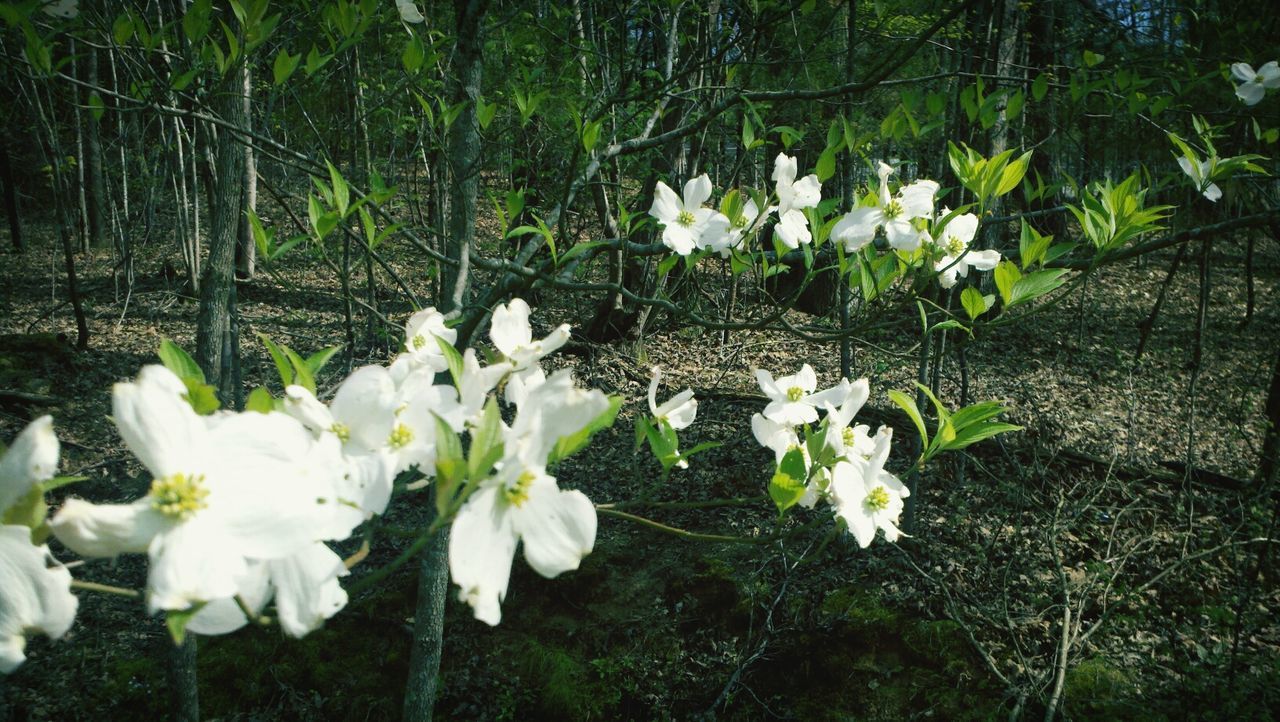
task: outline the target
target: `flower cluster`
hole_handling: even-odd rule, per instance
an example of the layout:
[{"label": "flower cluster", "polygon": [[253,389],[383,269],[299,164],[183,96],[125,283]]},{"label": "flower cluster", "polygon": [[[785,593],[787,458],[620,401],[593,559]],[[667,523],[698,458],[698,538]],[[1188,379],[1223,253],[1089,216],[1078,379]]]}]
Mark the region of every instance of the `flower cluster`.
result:
[{"label": "flower cluster", "polygon": [[768,371],[756,370],[757,383],[770,401],[763,410],[752,417],[752,432],[759,443],[775,452],[776,471],[769,491],[782,510],[795,503],[810,509],[824,499],[864,548],[872,542],[877,529],[883,530],[886,540],[895,542],[901,534],[896,525],[909,492],[901,481],[886,469],[893,429],[883,426],[872,436],[868,425],[852,425],[854,417],[869,397],[869,384],[866,378],[851,382],[844,378],[835,386],[818,392],[814,370],[806,363],[796,374],[775,379]]},{"label": "flower cluster", "polygon": [[[776,157],[773,176],[777,205],[768,206],[762,214],[755,200],[738,191],[730,191],[718,211],[705,205],[713,193],[709,177],[704,174],[685,183],[683,199],[664,183],[658,181],[650,214],[663,225],[663,243],[678,255],[687,256],[697,251],[713,251],[727,257],[732,251],[743,249],[746,236],[760,229],[775,211],[778,216],[773,233],[782,246],[793,250],[814,241],[805,209],[816,209],[821,199],[821,185],[815,174],[796,180],[798,164],[795,158],[781,153]],[[971,269],[991,270],[1001,261],[998,251],[969,251],[978,227],[978,217],[971,213],[953,214],[945,208],[935,214],[935,200],[940,185],[934,180],[917,180],[892,191],[889,179],[894,169],[881,161],[878,171],[879,183],[876,192],[836,221],[829,232],[832,243],[839,243],[847,255],[861,251],[882,232],[890,248],[904,254],[918,254],[934,259],[933,267],[943,288],[950,288]]]},{"label": "flower cluster", "polygon": [[[9,672],[23,660],[24,636],[36,630],[58,638],[69,628],[76,608],[69,571],[54,562],[42,540],[51,531],[66,547],[86,558],[147,553],[150,562],[145,596],[149,611],[177,615],[183,631],[221,635],[243,626],[273,602],[281,629],[298,638],[317,628],[348,603],[340,581],[349,568],[328,544],[349,538],[358,525],[388,508],[396,478],[412,473],[426,478],[408,489],[446,480],[442,470],[468,467],[472,474],[437,490],[437,506],[453,525],[448,562],[461,596],[484,622],[497,624],[517,545],[536,572],[549,577],[575,568],[594,545],[597,513],[582,492],[560,489],[548,467],[586,443],[585,435],[611,421],[617,405],[600,391],[577,388],[568,370],[546,374],[540,361],[569,340],[568,325],[534,340],[527,305],[517,298],[493,311],[489,335],[502,359],[483,366],[475,350],[455,351],[456,333],[433,308],[410,317],[402,351],[389,365],[360,367],[343,380],[328,404],[318,399],[310,386],[288,384],[283,397],[243,412],[198,413],[188,381],[164,365],[145,366],[136,379],[114,385],[112,417],[123,440],[152,477],[146,493],[130,504],[97,504],[70,497],[45,526],[42,480],[52,477],[59,449],[48,416],[27,427],[0,464],[0,652],[0,670]],[[505,400],[515,409],[512,424],[504,424],[495,393],[505,380]],[[40,509],[31,525],[9,525],[37,501]],[[470,434],[472,459],[459,460],[461,436]]]}]

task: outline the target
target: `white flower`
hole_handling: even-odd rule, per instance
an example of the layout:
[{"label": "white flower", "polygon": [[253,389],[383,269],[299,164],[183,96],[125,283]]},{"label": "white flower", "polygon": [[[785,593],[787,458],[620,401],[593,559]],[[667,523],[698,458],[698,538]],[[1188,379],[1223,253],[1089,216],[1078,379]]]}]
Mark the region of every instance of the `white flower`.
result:
[{"label": "white flower", "polygon": [[434,476],[436,457],[437,417],[442,418],[454,432],[460,433],[465,427],[465,412],[459,401],[457,391],[453,386],[433,384],[433,379],[422,375],[411,378],[401,390],[394,426],[389,443],[390,452],[396,461],[394,467],[397,473],[416,466],[424,475]]},{"label": "white flower", "polygon": [[403,351],[393,362],[389,370],[394,381],[398,386],[413,372],[425,368],[433,372],[441,372],[448,369],[447,363],[436,337],[451,345],[456,342],[457,330],[445,326],[445,317],[433,307],[429,307],[412,315],[406,325],[406,332]]},{"label": "white flower", "polygon": [[830,487],[830,498],[838,516],[844,519],[861,547],[866,548],[873,540],[877,529],[883,529],[886,541],[895,542],[901,534],[896,524],[903,508],[903,500],[910,492],[897,478],[883,469],[889,455],[892,429],[888,427],[881,427],[874,440],[874,445],[868,457],[856,453],[850,460],[838,462],[833,469]]},{"label": "white flower", "polygon": [[412,0],[396,0],[397,9],[402,21],[406,23],[413,24],[424,22],[425,19]]},{"label": "white flower", "polygon": [[656,393],[660,382],[661,374],[659,367],[655,366],[651,370],[651,380],[648,390],[648,401],[651,414],[657,420],[667,422],[674,430],[680,430],[688,427],[696,419],[697,407],[698,403],[691,389],[686,389],[659,405],[656,400]]},{"label": "white flower", "polygon": [[825,424],[827,429],[825,439],[826,445],[839,456],[845,455],[856,443],[855,430],[850,428],[850,423],[869,397],[869,380],[864,378],[851,383],[846,379],[842,379],[839,385],[828,390],[814,395],[814,399],[826,410]]},{"label": "white flower", "polygon": [[1263,98],[1266,89],[1273,89],[1280,88],[1280,65],[1274,60],[1263,65],[1255,72],[1251,65],[1244,63],[1236,63],[1231,66],[1232,75],[1243,83],[1236,88],[1236,95],[1248,106],[1256,105]]},{"label": "white flower", "polygon": [[1217,161],[1216,156],[1202,161],[1193,162],[1185,156],[1178,156],[1177,160],[1181,169],[1192,181],[1197,191],[1202,193],[1206,199],[1215,202],[1222,197],[1222,192],[1218,185],[1211,180],[1213,176]]},{"label": "white flower", "polygon": [[[695,420],[697,409],[697,402],[691,389],[686,389],[659,405],[656,400],[656,393],[660,382],[661,374],[659,367],[655,366],[651,370],[652,377],[648,390],[648,401],[651,414],[657,423],[666,423],[674,430],[680,430],[688,427]],[[688,468],[687,460],[682,459],[676,464],[680,469]],[[679,456],[679,449],[673,449],[672,453]]]},{"label": "white flower", "polygon": [[50,523],[55,535],[68,547],[85,556],[114,556],[128,551],[149,553],[148,609],[183,610],[195,603],[235,596],[250,560],[286,559],[317,540],[345,538],[364,515],[341,501],[338,489],[342,464],[338,441],[316,438],[294,418],[278,413],[228,414],[206,418],[197,416],[183,396],[186,386],[162,366],[147,366],[136,382],[115,384],[112,415],[126,444],[154,477],[148,495],[128,505],[96,505],[73,499],[67,501]]},{"label": "white flower", "polygon": [[513,557],[518,543],[523,542],[525,559],[536,572],[549,578],[578,567],[581,559],[593,549],[597,525],[595,507],[582,492],[561,490],[546,470],[547,459],[559,439],[578,432],[607,409],[610,401],[601,392],[574,389],[569,371],[559,371],[532,391],[504,436],[504,456],[495,474],[481,484],[454,518],[449,544],[449,560],[452,579],[459,587],[459,599],[472,606],[476,618],[494,626],[501,620],[501,604],[507,590]]},{"label": "white flower", "polygon": [[930,180],[918,181],[900,189],[896,196],[891,197],[889,192],[888,177],[894,170],[881,161],[878,171],[880,182],[875,206],[858,206],[848,213],[832,229],[832,238],[843,242],[846,252],[852,253],[860,249],[873,240],[877,229],[883,226],[889,245],[898,250],[913,251],[920,247],[922,236],[911,221],[917,218],[926,218],[932,216],[934,198],[940,186],[935,182]]},{"label": "white flower", "polygon": [[818,418],[816,403],[812,396],[817,384],[816,374],[809,364],[804,364],[797,374],[774,379],[771,373],[765,370],[757,369],[755,375],[760,388],[769,397],[770,402],[763,411],[764,417],[781,424],[792,426],[808,423],[817,422]]},{"label": "white flower", "polygon": [[78,0],[52,0],[43,5],[41,9],[46,14],[56,17],[69,19],[77,17],[79,12],[78,5]]},{"label": "white flower", "polygon": [[977,216],[969,212],[952,218],[944,228],[940,230],[934,243],[945,254],[935,265],[935,270],[941,273],[939,281],[943,288],[952,288],[959,277],[966,277],[970,267],[980,270],[991,270],[1000,262],[1000,253],[994,250],[976,251],[968,250],[969,244],[975,236],[979,222]]},{"label": "white flower", "polygon": [[668,186],[662,181],[657,182],[654,193],[654,201],[648,213],[664,225],[663,244],[680,255],[690,255],[715,211],[702,205],[710,198],[712,187],[709,177],[703,174],[686,182],[683,191],[683,200]]},{"label": "white flower", "polygon": [[26,635],[39,632],[55,639],[62,637],[72,625],[79,601],[70,591],[71,576],[68,570],[56,562],[45,545],[36,546],[31,543],[31,530],[25,526],[3,525],[0,529],[0,673],[12,673],[25,659]]},{"label": "white flower", "polygon": [[56,472],[60,449],[58,439],[52,430],[52,416],[45,415],[29,423],[16,439],[0,461],[0,518],[14,504],[27,495],[36,483],[52,478]]},{"label": "white flower", "polygon": [[501,380],[513,370],[513,365],[507,361],[481,367],[475,350],[468,347],[463,356],[463,369],[458,387],[458,395],[464,416],[468,424],[477,421],[481,415],[489,393]]},{"label": "white flower", "polygon": [[731,219],[717,210],[708,222],[698,241],[698,247],[718,252],[722,258],[727,258],[732,250],[741,247],[747,230],[754,227],[760,214],[758,207],[753,199],[748,198],[743,205],[742,212],[737,218]]},{"label": "white flower", "polygon": [[775,228],[775,234],[789,249],[796,249],[802,244],[809,244],[812,239],[807,218],[801,210],[816,207],[821,199],[821,185],[816,175],[812,173],[796,182],[798,167],[796,158],[780,152],[775,161],[775,165],[772,178],[775,182],[775,190],[779,203],[776,209],[780,217]]},{"label": "white flower", "polygon": [[490,327],[490,336],[495,346],[512,365],[514,376],[508,383],[506,400],[510,403],[514,403],[512,386],[514,381],[517,391],[523,386],[528,386],[542,371],[538,364],[541,359],[559,349],[570,339],[570,326],[562,324],[541,340],[532,340],[532,330],[529,323],[530,309],[525,301],[516,297],[505,305],[500,305],[493,310]]}]

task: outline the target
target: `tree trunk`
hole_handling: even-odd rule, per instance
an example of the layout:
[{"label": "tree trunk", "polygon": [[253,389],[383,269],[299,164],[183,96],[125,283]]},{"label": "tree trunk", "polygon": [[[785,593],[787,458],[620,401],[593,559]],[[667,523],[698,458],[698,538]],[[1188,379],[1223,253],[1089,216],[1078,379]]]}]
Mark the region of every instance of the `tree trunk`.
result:
[{"label": "tree trunk", "polygon": [[7,144],[0,140],[0,183],[3,187],[5,210],[11,235],[14,251],[20,253],[24,252],[25,248],[18,206],[18,194],[14,175],[12,169]]},{"label": "tree trunk", "polygon": [[[106,247],[109,241],[108,225],[106,218],[106,189],[101,134],[101,121],[97,114],[91,110],[88,114],[85,135],[86,186],[84,191],[86,196],[89,246],[96,248]],[[99,58],[97,49],[90,46],[87,55],[87,82],[93,86],[99,87]]]},{"label": "tree trunk", "polygon": [[1280,350],[1278,350],[1265,406],[1267,425],[1259,464],[1258,481],[1264,485],[1274,484],[1280,474]]},{"label": "tree trunk", "polygon": [[423,553],[420,560],[418,595],[413,636],[409,682],[406,688],[403,715],[404,722],[429,722],[433,716],[433,710],[438,690],[438,683],[443,637],[443,621],[448,589],[448,574],[447,553],[450,527],[445,526]]},{"label": "tree trunk", "polygon": [[455,0],[457,46],[454,55],[454,72],[451,77],[450,103],[466,102],[449,131],[449,159],[453,180],[450,192],[449,236],[446,242],[446,255],[458,265],[443,267],[440,305],[444,311],[460,310],[467,302],[469,295],[469,255],[474,238],[475,209],[480,177],[481,143],[476,107],[480,98],[483,64],[483,18],[488,2],[484,0]]},{"label": "tree trunk", "polygon": [[[207,381],[217,389],[224,403],[231,404],[233,397],[230,373],[224,374],[224,366],[238,353],[238,349],[230,348],[230,330],[235,253],[242,210],[245,153],[239,136],[227,128],[220,134],[216,158],[218,168],[215,190],[215,202],[209,207],[210,223],[209,255],[201,284],[196,343],[196,360],[204,372]],[[220,106],[218,115],[232,127],[243,128],[245,104],[242,97],[245,67],[242,59],[237,67],[230,70],[219,85],[215,103]]]},{"label": "tree trunk", "polygon": [[195,633],[188,633],[182,645],[173,644],[169,638],[164,641],[168,649],[167,675],[169,687],[169,697],[170,719],[174,722],[199,722],[198,683],[196,668],[197,641]]},{"label": "tree trunk", "polygon": [[[243,199],[239,221],[239,237],[237,249],[236,268],[237,277],[243,279],[252,279],[255,273],[256,257],[256,247],[247,213],[248,209],[256,212],[257,195],[256,168],[255,152],[251,143],[247,142],[243,145],[244,166],[242,186],[243,190]],[[252,80],[251,71],[246,67],[243,73],[243,126],[247,131],[252,129]]]}]

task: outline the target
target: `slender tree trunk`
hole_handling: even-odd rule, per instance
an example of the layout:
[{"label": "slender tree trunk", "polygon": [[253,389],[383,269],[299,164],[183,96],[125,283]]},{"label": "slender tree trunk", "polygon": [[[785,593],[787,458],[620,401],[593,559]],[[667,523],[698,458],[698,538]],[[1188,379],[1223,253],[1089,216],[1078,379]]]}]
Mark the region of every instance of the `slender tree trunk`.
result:
[{"label": "slender tree trunk", "polygon": [[[243,190],[243,201],[240,218],[236,265],[236,276],[243,279],[252,279],[255,273],[256,255],[256,246],[246,210],[256,211],[257,197],[257,177],[255,153],[251,143],[247,142],[243,145],[244,167],[242,184]],[[243,74],[243,126],[248,130],[252,130],[252,77],[250,69],[246,67]]]},{"label": "slender tree trunk", "polygon": [[[86,196],[88,236],[90,247],[102,248],[108,245],[110,236],[106,218],[107,194],[101,136],[101,121],[97,114],[89,111],[85,126]],[[87,71],[87,82],[96,87],[99,87],[99,58],[97,49],[89,46],[86,59]]]},{"label": "slender tree trunk", "polygon": [[175,645],[168,638],[164,642],[168,650],[167,676],[169,687],[169,697],[170,719],[174,722],[199,722],[198,681],[196,671],[196,660],[197,642],[195,633],[187,633],[183,645]]},{"label": "slender tree trunk", "polygon": [[449,527],[445,526],[420,557],[419,582],[409,680],[405,693],[403,716],[404,722],[428,722],[432,719],[434,706],[438,692],[438,682],[444,630],[443,623],[449,580],[447,558]]},{"label": "slender tree trunk", "polygon": [[[199,311],[197,320],[196,361],[204,371],[207,381],[217,389],[224,403],[230,404],[234,395],[231,388],[231,374],[223,374],[225,364],[238,353],[238,349],[230,348],[230,330],[235,252],[242,208],[245,157],[239,136],[225,128],[216,147],[218,168],[215,190],[216,201],[210,206],[210,235],[208,260],[201,284]],[[239,66],[230,70],[217,88],[218,96],[214,101],[220,110],[219,115],[232,127],[244,127],[243,76],[245,69],[242,59]]]},{"label": "slender tree trunk", "polygon": [[12,170],[7,144],[0,140],[0,183],[3,187],[5,210],[11,235],[11,240],[15,252],[21,253],[25,250],[15,177]]},{"label": "slender tree trunk", "polygon": [[1277,354],[1265,406],[1267,425],[1260,460],[1257,480],[1264,485],[1274,485],[1280,475],[1280,344],[1277,344]]},{"label": "slender tree trunk", "polygon": [[457,42],[454,57],[454,73],[451,77],[450,99],[452,103],[465,102],[465,106],[449,130],[449,158],[453,179],[450,192],[449,235],[446,242],[446,255],[458,265],[443,268],[440,306],[447,311],[462,309],[469,297],[469,255],[474,238],[476,200],[478,193],[480,176],[481,142],[476,107],[480,98],[483,66],[483,18],[488,4],[487,0],[454,0]]}]

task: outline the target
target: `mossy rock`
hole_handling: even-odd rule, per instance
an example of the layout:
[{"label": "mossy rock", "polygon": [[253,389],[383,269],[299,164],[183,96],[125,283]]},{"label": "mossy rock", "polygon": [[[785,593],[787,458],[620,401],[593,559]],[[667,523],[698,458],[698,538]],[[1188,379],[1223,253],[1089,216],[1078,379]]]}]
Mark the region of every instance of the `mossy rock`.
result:
[{"label": "mossy rock", "polygon": [[1064,710],[1072,717],[1087,719],[1136,719],[1144,717],[1145,713],[1131,703],[1136,687],[1128,672],[1113,666],[1104,657],[1096,656],[1079,663],[1067,670],[1063,691]]}]

